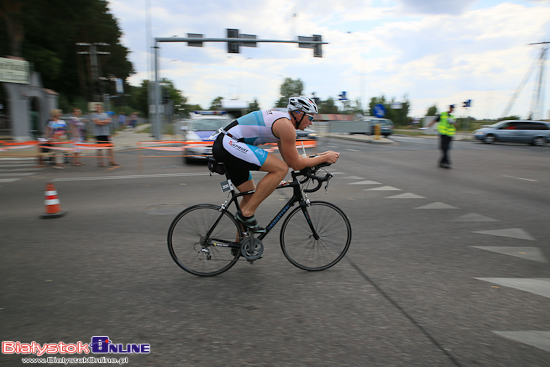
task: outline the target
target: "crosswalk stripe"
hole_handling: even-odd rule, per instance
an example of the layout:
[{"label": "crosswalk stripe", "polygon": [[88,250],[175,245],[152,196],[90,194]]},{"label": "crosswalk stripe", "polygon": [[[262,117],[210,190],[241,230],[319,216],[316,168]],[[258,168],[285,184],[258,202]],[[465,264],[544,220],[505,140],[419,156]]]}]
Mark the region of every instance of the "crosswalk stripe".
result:
[{"label": "crosswalk stripe", "polygon": [[471,247],[484,250],[525,259],[544,263],[548,262],[543,253],[539,248],[535,247],[520,247],[498,246],[471,246]]},{"label": "crosswalk stripe", "polygon": [[382,187],[378,187],[369,189],[365,189],[365,191],[398,191],[402,190],[394,187],[388,186],[380,186]]},{"label": "crosswalk stripe", "polygon": [[550,331],[493,331],[493,333],[505,338],[532,346],[545,351],[550,352]]},{"label": "crosswalk stripe", "polygon": [[476,279],[500,285],[506,287],[512,288],[531,293],[545,297],[550,299],[550,278],[474,278]]},{"label": "crosswalk stripe", "polygon": [[519,239],[530,240],[534,240],[536,239],[524,230],[520,228],[511,228],[507,229],[492,230],[478,231],[474,231],[473,233],[483,234],[496,236],[514,238]]},{"label": "crosswalk stripe", "polygon": [[381,184],[381,183],[374,181],[370,181],[366,180],[368,181],[360,181],[356,182],[348,183],[348,185],[377,185]]},{"label": "crosswalk stripe", "polygon": [[172,174],[161,174],[139,175],[112,176],[94,177],[87,177],[65,178],[59,178],[52,180],[59,182],[64,181],[62,182],[77,181],[88,181],[111,180],[134,179],[149,178],[172,177],[178,177],[201,176],[205,176],[210,174],[208,173],[174,173]]},{"label": "crosswalk stripe", "polygon": [[415,208],[416,209],[459,209],[455,207],[444,203],[439,202],[435,202],[424,206]]},{"label": "crosswalk stripe", "polygon": [[20,180],[20,178],[15,178],[13,179],[0,179],[0,183],[5,183],[12,182]]}]

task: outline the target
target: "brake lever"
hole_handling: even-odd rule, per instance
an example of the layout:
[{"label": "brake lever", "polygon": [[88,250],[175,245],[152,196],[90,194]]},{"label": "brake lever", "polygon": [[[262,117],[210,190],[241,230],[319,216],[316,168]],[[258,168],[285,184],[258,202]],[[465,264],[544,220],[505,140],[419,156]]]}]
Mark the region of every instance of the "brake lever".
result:
[{"label": "brake lever", "polygon": [[326,182],[325,191],[326,194],[328,194],[328,188],[330,181],[330,179],[334,176],[330,173],[328,173],[329,176]]}]

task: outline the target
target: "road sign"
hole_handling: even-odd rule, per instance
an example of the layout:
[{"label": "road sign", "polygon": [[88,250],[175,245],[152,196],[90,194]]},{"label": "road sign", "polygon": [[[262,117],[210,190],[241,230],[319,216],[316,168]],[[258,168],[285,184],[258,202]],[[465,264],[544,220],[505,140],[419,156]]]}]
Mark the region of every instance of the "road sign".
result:
[{"label": "road sign", "polygon": [[346,101],[348,100],[346,95],[346,91],[344,91],[338,96],[340,97],[339,100],[342,101]]},{"label": "road sign", "polygon": [[385,109],[384,105],[380,104],[378,104],[374,106],[374,115],[379,118],[381,118],[385,116]]}]

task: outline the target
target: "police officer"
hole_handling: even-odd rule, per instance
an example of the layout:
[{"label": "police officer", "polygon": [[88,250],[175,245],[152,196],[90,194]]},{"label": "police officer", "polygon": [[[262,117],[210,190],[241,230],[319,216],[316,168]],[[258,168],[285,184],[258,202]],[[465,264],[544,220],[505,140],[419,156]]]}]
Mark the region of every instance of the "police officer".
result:
[{"label": "police officer", "polygon": [[449,112],[443,112],[433,121],[427,126],[428,128],[437,122],[439,122],[438,127],[438,132],[440,136],[440,148],[442,152],[441,158],[439,162],[439,167],[447,169],[451,169],[451,163],[449,157],[449,151],[451,147],[451,143],[454,136],[456,132],[456,121],[455,117],[452,113],[454,109],[455,105],[449,105]]}]

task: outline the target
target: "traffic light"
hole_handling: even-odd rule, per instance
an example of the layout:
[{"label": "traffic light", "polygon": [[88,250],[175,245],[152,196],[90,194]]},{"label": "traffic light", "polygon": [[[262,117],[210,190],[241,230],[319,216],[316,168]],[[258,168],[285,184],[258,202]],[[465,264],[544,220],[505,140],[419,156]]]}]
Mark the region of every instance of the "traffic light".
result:
[{"label": "traffic light", "polygon": [[311,42],[322,42],[322,36],[320,35],[313,35],[312,37],[300,36],[298,36],[298,44],[299,48],[313,48],[314,53],[314,57],[322,57],[322,44],[318,43],[320,44],[310,43]]},{"label": "traffic light", "polygon": [[[239,53],[239,43],[238,41],[232,42],[233,41],[229,42],[229,40],[227,44],[228,52],[229,53]],[[234,38],[238,39],[239,37],[239,30],[237,29],[227,29],[227,38]]]},{"label": "traffic light", "polygon": [[[313,49],[314,47],[314,57],[322,57],[322,44],[314,44]],[[313,41],[323,42],[322,41],[322,36],[320,35],[313,35]]]},{"label": "traffic light", "polygon": [[168,88],[164,87],[162,87],[162,104],[166,105],[167,103],[168,105],[169,97],[169,92]]},{"label": "traffic light", "polygon": [[463,103],[463,108],[466,108],[471,107],[471,99],[468,100],[464,102]]}]

